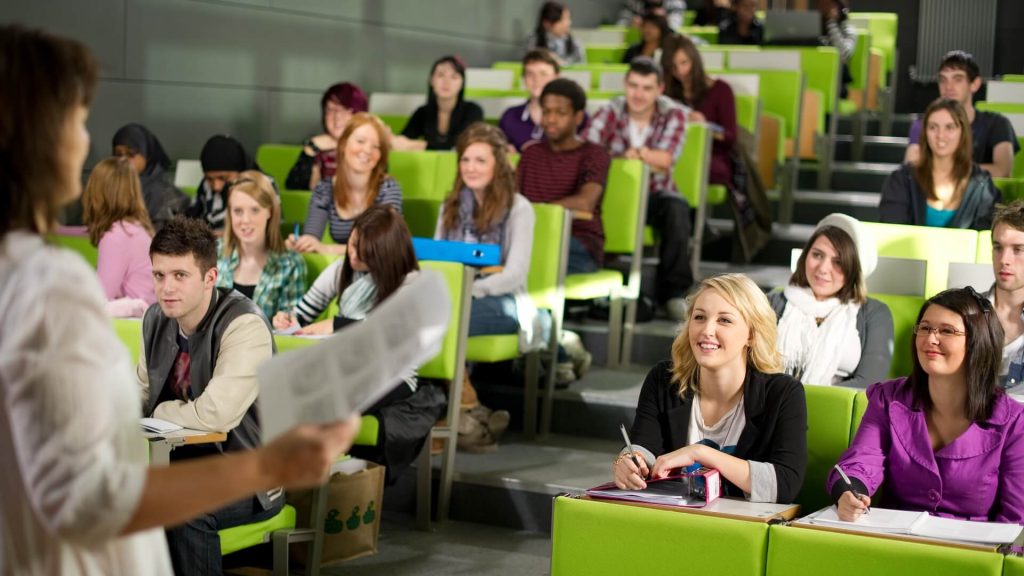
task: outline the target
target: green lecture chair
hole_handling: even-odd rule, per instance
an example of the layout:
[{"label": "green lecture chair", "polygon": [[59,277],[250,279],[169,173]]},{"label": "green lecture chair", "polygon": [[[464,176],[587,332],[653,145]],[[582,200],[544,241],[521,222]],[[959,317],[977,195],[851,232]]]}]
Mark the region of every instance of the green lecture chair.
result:
[{"label": "green lecture chair", "polygon": [[879,107],[881,111],[881,135],[891,135],[895,103],[895,93],[898,77],[898,52],[897,48],[898,16],[894,13],[862,12],[851,12],[849,16],[855,26],[862,22],[867,31],[871,34],[871,50],[877,50],[882,56],[881,84],[884,89],[879,92]]},{"label": "green lecture chair", "polygon": [[443,194],[437,191],[434,185],[436,181],[437,160],[440,152],[428,151],[394,151],[389,154],[388,161],[388,173],[402,186],[403,202],[407,199],[422,199],[439,200],[443,199]]},{"label": "green lecture chair", "polygon": [[1003,576],[1024,576],[1024,558],[1016,556],[1006,555],[1004,559]]},{"label": "green lecture chair", "polygon": [[606,237],[604,250],[606,255],[619,255],[628,259],[629,269],[624,286],[622,273],[617,269],[605,268],[592,273],[567,275],[565,279],[565,299],[570,300],[589,300],[606,297],[610,299],[610,309],[608,331],[607,366],[611,368],[630,362],[637,303],[640,293],[640,287],[644,226],[649,186],[649,169],[640,160],[612,159],[602,200],[602,221]]},{"label": "green lecture chair", "polygon": [[302,152],[302,146],[298,145],[268,144],[262,144],[257,151],[256,162],[264,173],[269,175],[276,181],[279,191],[284,191],[288,174]]},{"label": "green lecture chair", "polygon": [[698,571],[710,574],[736,576],[764,576],[766,567],[765,562],[769,545],[767,523],[568,497],[560,495],[554,499],[551,541],[551,576],[585,575],[590,576],[617,576],[634,571],[682,574]]},{"label": "green lecture chair", "polygon": [[924,296],[929,297],[945,289],[948,285],[948,263],[953,262],[976,262],[978,234],[973,230],[942,228],[868,222],[863,222],[875,239],[879,257],[900,258],[928,261]]},{"label": "green lecture chair", "polygon": [[937,544],[904,541],[881,537],[835,532],[791,526],[774,525],[769,528],[766,576],[791,576],[812,574],[827,574],[831,576],[895,576],[941,574],[969,574],[973,576],[998,576],[1002,574],[1003,556],[993,551],[970,550]]},{"label": "green lecture chair", "polygon": [[621,63],[627,49],[628,45],[623,44],[607,45],[601,45],[595,44],[585,46],[586,59],[588,63],[595,63],[614,64]]},{"label": "green lecture chair", "polygon": [[993,260],[991,232],[992,231],[988,230],[978,232],[978,243],[975,262],[980,263],[991,264]]},{"label": "green lecture chair", "polygon": [[97,266],[98,258],[98,248],[92,244],[88,236],[54,234],[49,237],[55,245],[77,252],[82,258],[94,268]]},{"label": "green lecture chair", "polygon": [[893,317],[894,329],[893,354],[888,377],[894,378],[909,375],[912,367],[911,345],[914,337],[912,330],[922,306],[927,299],[923,296],[880,294],[873,293],[868,295],[887,305]]},{"label": "green lecture chair", "polygon": [[300,234],[305,222],[312,193],[308,191],[281,190],[280,194],[281,212],[281,221],[282,231],[288,234],[293,233],[294,225],[298,224],[300,228]]},{"label": "green lecture chair", "polygon": [[679,160],[673,168],[673,179],[680,192],[695,211],[695,217],[691,248],[691,266],[695,279],[700,279],[700,269],[703,235],[710,206],[717,206],[726,203],[727,191],[723,185],[709,183],[710,167],[713,137],[706,123],[688,123],[686,129],[686,137],[683,150]]},{"label": "green lecture chair", "polygon": [[[570,216],[561,206],[550,204],[533,204],[535,219],[533,246],[527,281],[529,296],[538,310],[547,310],[552,314],[553,326],[546,348],[526,354],[526,371],[524,379],[524,431],[528,438],[533,438],[537,430],[537,392],[540,357],[542,353],[548,360],[549,364],[544,384],[544,399],[541,423],[541,433],[546,435],[549,430],[554,387],[554,380],[562,312],[565,299],[564,281],[568,255],[569,229],[571,225]],[[470,362],[495,362],[513,360],[520,356],[519,333],[504,335],[470,336],[467,341],[466,360]]]},{"label": "green lecture chair", "polygon": [[868,404],[868,399],[865,391],[858,391],[855,396],[852,420],[850,434],[850,439],[851,445],[862,420]]},{"label": "green lecture chair", "polygon": [[856,391],[849,388],[809,384],[804,386],[806,399],[808,424],[807,435],[808,460],[803,485],[796,501],[805,512],[812,512],[831,504],[831,498],[825,490],[825,485],[829,472],[849,445]]}]

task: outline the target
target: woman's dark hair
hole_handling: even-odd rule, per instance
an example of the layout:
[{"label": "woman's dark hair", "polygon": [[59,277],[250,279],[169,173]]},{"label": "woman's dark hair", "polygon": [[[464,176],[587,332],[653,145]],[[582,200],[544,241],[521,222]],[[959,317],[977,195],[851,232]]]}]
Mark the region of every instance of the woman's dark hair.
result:
[{"label": "woman's dark hair", "polygon": [[[322,124],[328,102],[333,102],[342,106],[352,111],[351,113],[368,112],[368,98],[364,91],[356,85],[348,82],[341,82],[331,86],[324,92],[320,103]],[[327,130],[326,124],[323,130]]]},{"label": "woman's dark hair", "polygon": [[851,301],[863,305],[866,300],[866,287],[857,247],[850,235],[839,227],[826,225],[819,228],[814,232],[806,244],[797,262],[796,269],[790,277],[789,284],[806,288],[811,287],[806,272],[806,262],[812,247],[819,237],[824,237],[830,242],[837,253],[839,260],[839,266],[845,278],[845,282],[835,296],[845,305]]},{"label": "woman's dark hair", "polygon": [[[690,39],[683,35],[676,35],[668,59],[662,61],[672,68],[664,71],[666,79],[666,95],[695,109],[700,106],[709,88],[709,80],[706,74],[701,55],[695,44]],[[691,92],[687,95],[683,80],[676,77],[674,67],[675,56],[679,51],[683,51],[691,61],[690,80],[690,88]]]},{"label": "woman's dark hair", "polygon": [[23,229],[44,234],[53,228],[60,208],[73,195],[69,183],[79,186],[80,174],[67,174],[61,149],[69,121],[76,106],[88,106],[92,99],[99,67],[88,48],[83,43],[15,25],[0,26],[0,239],[12,230]]},{"label": "woman's dark hair", "polygon": [[[991,415],[997,393],[1002,393],[996,385],[1001,364],[1004,335],[1002,327],[992,308],[991,303],[971,287],[944,291],[926,300],[917,318],[917,324],[931,305],[940,306],[960,315],[964,323],[966,343],[964,376],[967,388],[967,399],[965,407],[965,417],[974,422],[986,421]],[[910,343],[913,362],[913,366],[909,381],[915,402],[927,410],[932,407],[928,384],[928,375],[922,367],[918,357],[916,336]]]},{"label": "woman's dark hair", "polygon": [[922,132],[920,140],[920,160],[913,170],[916,181],[928,198],[936,199],[933,177],[934,156],[927,138],[928,121],[933,114],[941,110],[946,110],[961,130],[960,138],[953,156],[953,179],[958,189],[969,179],[973,168],[972,143],[972,134],[971,125],[966,112],[962,105],[956,100],[939,98],[931,103],[924,112],[921,126]]},{"label": "woman's dark hair", "polygon": [[457,110],[464,99],[465,85],[465,72],[466,68],[462,59],[454,55],[447,55],[438,59],[432,64],[428,81],[428,97],[427,104],[428,110],[432,111],[435,116],[437,112],[437,97],[431,84],[430,80],[439,65],[446,63],[451,65],[463,80],[462,86],[459,91],[455,107]]},{"label": "woman's dark hair", "polygon": [[[379,304],[395,292],[403,283],[409,273],[420,269],[412,243],[411,234],[403,218],[394,206],[386,205],[373,205],[355,219],[352,232],[358,231],[357,248],[358,257],[367,267],[376,287],[376,296],[375,305]],[[350,262],[347,258],[342,266],[339,276],[339,301],[346,288],[352,283],[355,272],[351,266]]]},{"label": "woman's dark hair", "polygon": [[201,274],[217,266],[217,244],[214,234],[205,220],[190,218],[180,215],[169,222],[154,235],[149,250],[150,257],[158,254],[166,256],[193,256]]},{"label": "woman's dark hair", "polygon": [[[546,1],[541,6],[535,30],[536,44],[538,47],[547,48],[547,31],[544,25],[546,23],[550,25],[556,23],[561,20],[564,12],[567,8],[564,4],[552,1]],[[571,34],[566,38],[566,49],[567,53],[573,53],[575,49],[574,41]]]},{"label": "woman's dark hair", "polygon": [[666,38],[670,37],[673,33],[666,16],[653,11],[646,11],[641,18],[642,24],[649,23],[654,24],[658,29],[660,33],[659,42],[664,42]]}]

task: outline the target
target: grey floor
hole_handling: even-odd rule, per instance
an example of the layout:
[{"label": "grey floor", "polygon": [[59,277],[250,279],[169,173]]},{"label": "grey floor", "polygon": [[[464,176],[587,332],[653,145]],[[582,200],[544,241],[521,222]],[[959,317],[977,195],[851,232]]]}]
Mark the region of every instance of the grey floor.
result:
[{"label": "grey floor", "polygon": [[548,535],[463,522],[451,522],[445,528],[432,532],[420,532],[415,529],[413,518],[393,515],[382,519],[378,554],[346,562],[322,570],[323,575],[375,575],[398,576],[414,575],[431,576],[447,575],[528,576],[549,574],[550,564],[550,541]]}]

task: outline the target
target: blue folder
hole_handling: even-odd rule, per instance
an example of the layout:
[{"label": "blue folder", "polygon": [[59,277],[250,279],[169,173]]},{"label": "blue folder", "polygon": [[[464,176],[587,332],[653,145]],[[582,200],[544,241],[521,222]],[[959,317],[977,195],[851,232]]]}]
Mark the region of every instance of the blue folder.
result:
[{"label": "blue folder", "polygon": [[457,262],[476,267],[483,267],[500,265],[500,246],[496,244],[479,244],[414,237],[413,244],[416,255],[419,260],[448,261]]}]

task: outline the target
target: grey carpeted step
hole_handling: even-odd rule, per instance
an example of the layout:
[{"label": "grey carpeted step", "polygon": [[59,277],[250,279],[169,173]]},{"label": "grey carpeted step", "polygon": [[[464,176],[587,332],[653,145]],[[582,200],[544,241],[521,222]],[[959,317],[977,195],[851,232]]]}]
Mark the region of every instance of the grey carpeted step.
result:
[{"label": "grey carpeted step", "polygon": [[[907,137],[887,137],[869,136],[864,138],[862,161],[874,163],[890,163],[897,164],[902,162],[907,145]],[[835,160],[840,161],[852,161],[853,136],[848,135],[838,135],[836,141]]]},{"label": "grey carpeted step", "polygon": [[[880,192],[887,177],[900,166],[895,163],[850,162],[834,162],[832,168],[831,190]],[[808,162],[801,162],[797,189],[816,189],[818,182],[818,167],[816,163]]]}]

